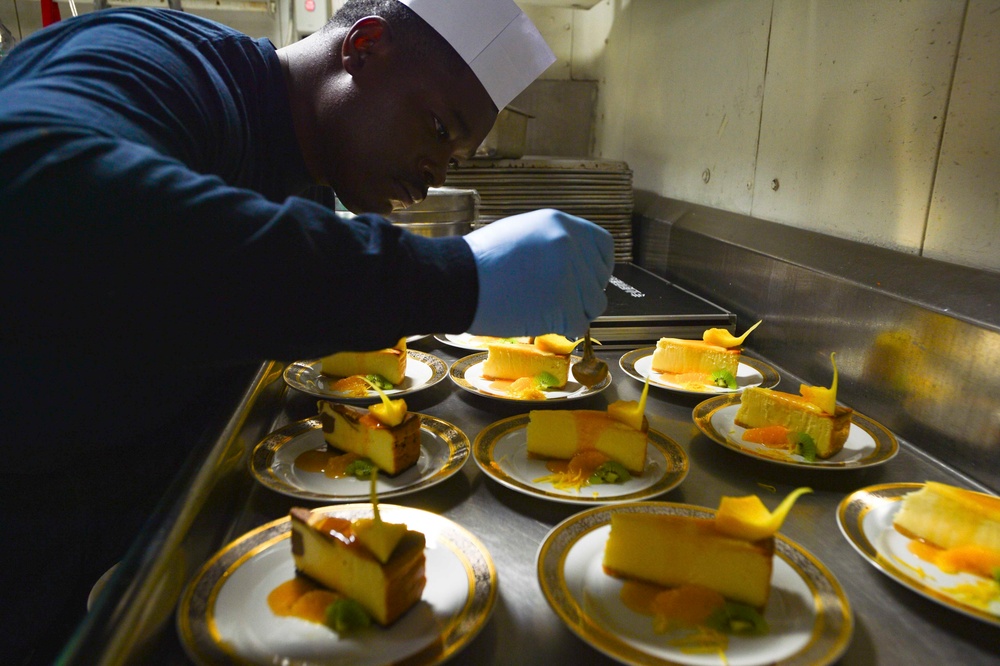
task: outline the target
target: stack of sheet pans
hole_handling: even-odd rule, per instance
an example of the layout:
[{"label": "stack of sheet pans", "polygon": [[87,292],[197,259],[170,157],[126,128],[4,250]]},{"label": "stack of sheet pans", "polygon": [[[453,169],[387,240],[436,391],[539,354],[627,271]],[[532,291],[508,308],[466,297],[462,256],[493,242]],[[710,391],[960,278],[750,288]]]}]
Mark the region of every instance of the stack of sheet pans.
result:
[{"label": "stack of sheet pans", "polygon": [[631,171],[626,162],[583,158],[527,157],[519,159],[473,159],[460,162],[449,169],[445,186],[477,190],[481,199],[477,224],[484,225],[501,218],[541,208],[555,208],[590,220],[608,230],[615,239],[615,257],[618,262],[631,262],[633,245],[632,230],[633,195]]}]

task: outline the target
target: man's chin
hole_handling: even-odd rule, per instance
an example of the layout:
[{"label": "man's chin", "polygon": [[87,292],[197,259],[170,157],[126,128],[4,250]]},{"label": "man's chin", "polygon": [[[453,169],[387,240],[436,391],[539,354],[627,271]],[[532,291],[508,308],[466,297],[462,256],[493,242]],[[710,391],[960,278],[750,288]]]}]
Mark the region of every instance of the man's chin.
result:
[{"label": "man's chin", "polygon": [[337,196],[341,204],[351,212],[358,215],[366,213],[372,213],[384,216],[390,214],[393,210],[393,203],[387,200],[379,201],[361,201]]}]

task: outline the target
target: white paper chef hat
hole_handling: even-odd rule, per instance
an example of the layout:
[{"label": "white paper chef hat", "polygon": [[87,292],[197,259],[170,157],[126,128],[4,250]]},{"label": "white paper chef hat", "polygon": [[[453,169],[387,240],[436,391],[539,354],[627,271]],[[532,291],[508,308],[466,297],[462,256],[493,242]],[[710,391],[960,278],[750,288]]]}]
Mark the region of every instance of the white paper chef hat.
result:
[{"label": "white paper chef hat", "polygon": [[471,68],[492,98],[498,109],[502,109],[557,59],[532,22],[513,0],[397,0],[407,6],[438,32],[458,53]]}]

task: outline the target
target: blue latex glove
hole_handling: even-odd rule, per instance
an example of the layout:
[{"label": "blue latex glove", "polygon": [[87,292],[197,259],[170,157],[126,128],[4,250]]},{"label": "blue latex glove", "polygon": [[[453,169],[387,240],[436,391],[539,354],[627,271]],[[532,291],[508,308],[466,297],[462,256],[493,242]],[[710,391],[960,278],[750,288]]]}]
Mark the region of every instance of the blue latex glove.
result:
[{"label": "blue latex glove", "polygon": [[498,220],[464,236],[474,255],[478,272],[479,301],[470,333],[504,337],[558,333],[573,338],[582,336],[591,321],[603,313],[607,303],[604,289],[612,273],[614,262],[614,243],[610,233],[589,221],[552,209],[543,209]]}]

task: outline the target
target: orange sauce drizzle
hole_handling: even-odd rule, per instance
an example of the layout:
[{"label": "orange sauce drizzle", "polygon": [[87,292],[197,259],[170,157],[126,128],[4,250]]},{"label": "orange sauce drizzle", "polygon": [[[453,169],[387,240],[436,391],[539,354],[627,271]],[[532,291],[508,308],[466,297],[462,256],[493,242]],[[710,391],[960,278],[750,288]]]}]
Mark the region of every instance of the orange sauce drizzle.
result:
[{"label": "orange sauce drizzle", "polygon": [[354,453],[344,453],[325,448],[306,451],[298,455],[293,463],[295,467],[305,472],[322,473],[327,477],[333,479],[347,477],[346,469],[353,462],[362,457]]},{"label": "orange sauce drizzle", "polygon": [[356,375],[339,379],[333,382],[329,385],[329,389],[333,391],[346,394],[355,397],[364,397],[368,395],[369,387],[361,376]]},{"label": "orange sauce drizzle", "polygon": [[976,546],[961,546],[949,549],[944,549],[920,539],[911,539],[908,545],[908,550],[921,560],[934,564],[943,571],[950,574],[963,572],[992,579],[994,570],[1000,568],[1000,551],[993,550]]},{"label": "orange sauce drizzle", "polygon": [[708,386],[712,384],[711,375],[708,373],[697,372],[677,373],[664,372],[660,375],[669,382],[682,387],[688,390],[699,391],[704,391]]},{"label": "orange sauce drizzle", "polygon": [[728,662],[724,651],[728,646],[728,636],[704,625],[715,610],[722,608],[725,602],[724,598],[716,592],[698,585],[684,585],[673,588],[665,588],[658,585],[626,579],[620,592],[620,598],[625,606],[637,613],[653,617],[653,630],[659,634],[682,629],[686,634],[671,640],[670,644],[687,654],[717,654],[724,664]]},{"label": "orange sauce drizzle", "polygon": [[789,430],[783,426],[776,425],[754,428],[750,428],[744,431],[742,438],[744,441],[762,444],[771,448],[777,448],[786,449],[789,447],[788,438]]},{"label": "orange sauce drizzle", "polygon": [[610,460],[608,456],[591,448],[582,450],[569,460],[557,459],[551,459],[546,462],[546,468],[551,474],[535,479],[534,482],[539,483],[549,482],[558,489],[574,488],[578,489],[588,484],[589,479],[599,466]]},{"label": "orange sauce drizzle", "polygon": [[267,601],[269,607],[274,614],[283,617],[294,617],[320,624],[325,624],[326,608],[340,597],[332,591],[322,588],[316,584],[302,577],[297,576],[278,586],[268,594]]}]

